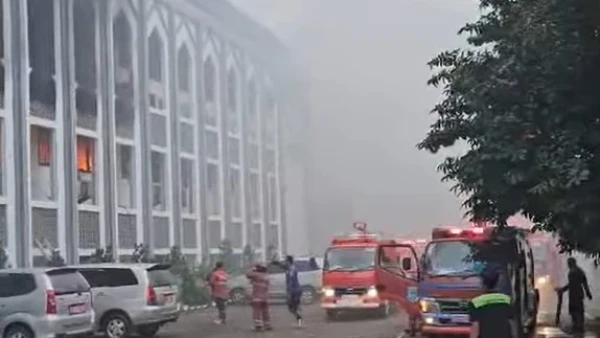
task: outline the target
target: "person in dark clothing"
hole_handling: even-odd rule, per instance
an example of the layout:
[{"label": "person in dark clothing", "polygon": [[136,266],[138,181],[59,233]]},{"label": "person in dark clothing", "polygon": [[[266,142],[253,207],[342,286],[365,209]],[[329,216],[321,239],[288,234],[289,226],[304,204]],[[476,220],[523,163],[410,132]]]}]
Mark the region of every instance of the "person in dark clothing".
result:
[{"label": "person in dark clothing", "polygon": [[286,286],[287,300],[288,310],[295,316],[298,326],[302,326],[302,317],[300,305],[301,303],[302,290],[299,282],[297,269],[295,265],[293,256],[287,255],[285,265],[278,262],[274,262],[272,263],[282,266],[286,271]]},{"label": "person in dark clothing", "polygon": [[481,276],[483,285],[485,289],[485,293],[477,297],[473,298],[469,304],[469,313],[472,326],[470,338],[517,338],[516,331],[516,327],[514,323],[514,308],[510,296],[495,291],[500,277],[496,269],[487,269],[483,271]]},{"label": "person in dark clothing", "polygon": [[568,284],[565,286],[556,290],[560,293],[563,293],[568,290],[569,302],[569,311],[572,321],[572,327],[573,333],[583,333],[585,321],[584,292],[588,299],[592,301],[592,297],[585,273],[577,264],[576,258],[571,257],[567,259],[568,271]]}]

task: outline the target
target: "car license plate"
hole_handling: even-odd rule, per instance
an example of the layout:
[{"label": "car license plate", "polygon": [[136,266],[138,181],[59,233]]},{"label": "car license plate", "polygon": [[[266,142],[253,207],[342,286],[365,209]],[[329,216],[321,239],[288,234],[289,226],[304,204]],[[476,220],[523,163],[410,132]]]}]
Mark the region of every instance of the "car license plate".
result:
[{"label": "car license plate", "polygon": [[469,323],[470,321],[469,315],[456,315],[452,317],[452,320],[454,323],[465,324]]},{"label": "car license plate", "polygon": [[356,296],[342,296],[338,302],[337,301],[338,305],[343,306],[357,306],[360,302],[359,298]]},{"label": "car license plate", "polygon": [[168,294],[170,295],[166,295],[164,296],[165,300],[165,303],[171,305],[169,304],[173,304],[175,302],[175,298],[173,294]]},{"label": "car license plate", "polygon": [[71,315],[80,314],[85,312],[85,305],[83,304],[75,304],[69,306],[69,314]]}]

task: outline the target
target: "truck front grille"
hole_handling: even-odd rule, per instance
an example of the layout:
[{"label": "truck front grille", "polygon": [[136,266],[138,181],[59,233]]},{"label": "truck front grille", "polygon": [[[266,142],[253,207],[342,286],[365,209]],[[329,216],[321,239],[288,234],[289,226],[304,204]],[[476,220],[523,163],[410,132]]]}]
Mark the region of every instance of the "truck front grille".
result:
[{"label": "truck front grille", "polygon": [[337,296],[348,295],[362,295],[366,293],[367,292],[367,288],[336,288],[334,289],[336,297]]},{"label": "truck front grille", "polygon": [[440,312],[442,313],[457,314],[468,313],[468,301],[462,300],[438,300],[438,303],[440,308]]}]

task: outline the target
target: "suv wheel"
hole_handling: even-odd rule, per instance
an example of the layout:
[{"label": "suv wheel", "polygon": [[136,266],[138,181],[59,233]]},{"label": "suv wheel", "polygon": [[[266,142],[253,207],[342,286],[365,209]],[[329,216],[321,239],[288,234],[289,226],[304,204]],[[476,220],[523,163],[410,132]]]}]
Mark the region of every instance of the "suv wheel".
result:
[{"label": "suv wheel", "polygon": [[230,291],[230,299],[231,303],[236,304],[242,304],[246,303],[247,299],[246,293],[243,289],[239,288],[237,288]]},{"label": "suv wheel", "polygon": [[122,314],[118,313],[114,313],[108,315],[103,322],[102,331],[108,338],[123,338],[129,336],[130,327],[129,320]]},{"label": "suv wheel", "polygon": [[158,324],[151,324],[147,325],[143,325],[138,327],[137,330],[140,335],[141,336],[145,338],[151,338],[155,336],[158,331],[160,327]]},{"label": "suv wheel", "polygon": [[27,327],[20,325],[13,325],[7,332],[5,336],[3,337],[8,338],[32,338],[34,337],[31,331]]},{"label": "suv wheel", "polygon": [[313,304],[316,300],[317,294],[314,288],[310,286],[303,286],[302,289],[301,300],[302,304],[308,305]]}]

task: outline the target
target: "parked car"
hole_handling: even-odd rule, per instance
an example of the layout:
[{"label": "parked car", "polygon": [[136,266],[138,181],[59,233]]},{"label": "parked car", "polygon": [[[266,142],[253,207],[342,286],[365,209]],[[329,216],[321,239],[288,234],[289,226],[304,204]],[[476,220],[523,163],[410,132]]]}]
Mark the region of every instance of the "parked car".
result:
[{"label": "parked car", "polygon": [[[308,257],[306,258],[297,258],[295,262],[298,272],[299,281],[303,292],[301,300],[305,304],[311,304],[315,302],[321,290],[321,267],[314,258]],[[267,264],[270,283],[269,295],[272,300],[282,300],[286,298],[286,291],[285,270],[282,263],[272,263]],[[230,301],[235,304],[240,304],[248,301],[251,290],[251,285],[245,275],[241,275],[229,279],[228,284],[230,291]]]},{"label": "parked car", "polygon": [[22,269],[14,269],[0,270],[0,333],[2,338],[47,338],[59,336],[67,336],[83,335],[93,331],[94,313],[92,306],[92,297],[89,284],[77,270],[69,268],[26,268]]},{"label": "parked car", "polygon": [[95,331],[111,338],[122,338],[136,332],[145,337],[153,337],[164,324],[177,321],[179,317],[181,307],[178,301],[179,292],[176,280],[169,270],[169,266],[164,264],[120,264],[108,263],[106,264],[80,265],[76,267],[87,280],[91,287],[93,299],[93,307],[96,314]]}]

